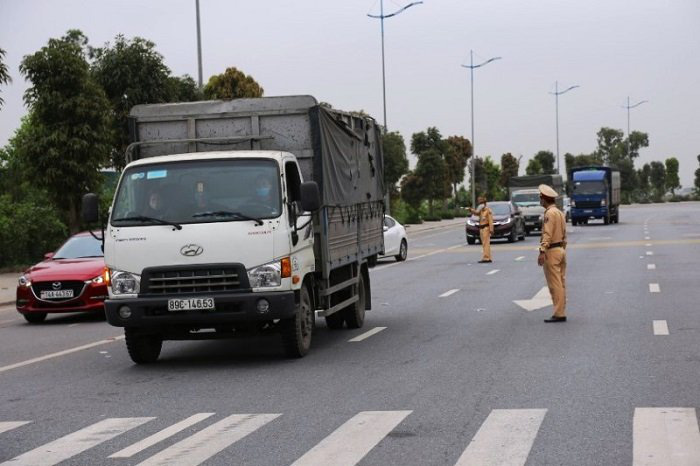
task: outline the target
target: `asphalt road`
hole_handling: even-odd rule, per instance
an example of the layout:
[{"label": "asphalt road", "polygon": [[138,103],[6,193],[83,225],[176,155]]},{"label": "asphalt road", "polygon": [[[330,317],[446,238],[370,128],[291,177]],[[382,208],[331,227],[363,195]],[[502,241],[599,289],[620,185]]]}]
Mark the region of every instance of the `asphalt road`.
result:
[{"label": "asphalt road", "polygon": [[700,438],[696,410],[700,405],[700,203],[624,207],[619,225],[569,226],[568,275],[568,323],[544,324],[552,311],[541,291],[546,282],[536,262],[538,237],[530,236],[523,243],[493,243],[494,264],[478,264],[480,245],[466,246],[462,227],[430,231],[410,236],[408,262],[381,261],[371,273],[373,310],[369,312],[363,330],[330,331],[319,318],[312,353],[300,360],[284,360],[277,340],[268,338],[234,341],[166,342],[159,363],[149,366],[134,366],[126,352],[120,331],[97,319],[80,316],[50,317],[44,325],[28,325],[10,308],[0,309],[0,463],[41,465],[58,464],[97,465],[157,464],[264,465],[313,464],[413,465],[496,464],[560,465],[700,465]]}]

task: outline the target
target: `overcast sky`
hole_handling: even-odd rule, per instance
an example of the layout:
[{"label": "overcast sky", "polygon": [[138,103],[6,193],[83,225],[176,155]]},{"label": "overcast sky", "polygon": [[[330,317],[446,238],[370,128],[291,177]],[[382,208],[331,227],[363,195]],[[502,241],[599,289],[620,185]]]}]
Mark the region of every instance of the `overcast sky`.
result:
[{"label": "overcast sky", "polygon": [[[650,101],[631,111],[631,128],[649,133],[650,146],[643,150],[637,164],[674,156],[680,160],[681,184],[691,187],[700,147],[700,0],[426,0],[421,4],[385,21],[386,45],[388,128],[402,132],[408,144],[412,133],[436,125],[444,136],[458,134],[470,137],[469,98],[469,73],[459,65],[468,62],[470,48],[475,52],[475,62],[499,55],[504,58],[475,71],[475,145],[478,156],[492,155],[497,161],[505,151],[523,157],[520,170],[537,150],[556,150],[555,121],[554,83],[558,80],[561,89],[577,83],[580,87],[560,97],[560,156],[567,152],[590,153],[596,146],[596,132],[602,125],[626,130],[626,99]],[[379,12],[379,0],[201,0],[204,79],[233,65],[254,77],[264,87],[266,95],[309,94],[344,110],[364,110],[382,122],[380,24],[365,15]],[[21,97],[27,85],[17,70],[22,57],[41,48],[50,37],[61,37],[69,28],[81,29],[95,46],[111,40],[118,34],[152,39],[174,74],[197,76],[195,0],[0,0],[0,47],[6,50],[13,83],[0,89],[6,104],[0,112],[0,146],[5,144],[26,112]],[[385,0],[385,13],[407,4],[407,0]]]}]

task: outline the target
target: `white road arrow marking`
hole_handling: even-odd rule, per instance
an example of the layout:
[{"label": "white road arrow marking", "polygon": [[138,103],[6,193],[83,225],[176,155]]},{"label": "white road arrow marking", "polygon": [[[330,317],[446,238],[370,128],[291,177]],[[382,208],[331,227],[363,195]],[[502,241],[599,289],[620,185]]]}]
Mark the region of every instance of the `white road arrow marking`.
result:
[{"label": "white road arrow marking", "polygon": [[551,298],[548,288],[546,286],[537,292],[537,293],[532,299],[526,300],[517,300],[513,302],[527,311],[533,311],[553,304]]}]

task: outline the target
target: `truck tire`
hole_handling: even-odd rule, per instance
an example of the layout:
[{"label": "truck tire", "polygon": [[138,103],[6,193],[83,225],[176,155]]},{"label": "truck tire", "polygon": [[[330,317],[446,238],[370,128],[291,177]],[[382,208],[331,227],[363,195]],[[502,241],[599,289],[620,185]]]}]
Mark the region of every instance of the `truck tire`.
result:
[{"label": "truck tire", "polygon": [[344,321],[343,312],[339,311],[325,317],[326,324],[329,329],[336,330],[342,329]]},{"label": "truck tire", "polygon": [[364,283],[364,276],[360,271],[357,284],[358,300],[350,306],[342,311],[346,323],[348,328],[356,329],[362,327],[364,323],[366,304],[366,295]]},{"label": "truck tire", "polygon": [[608,213],[603,219],[605,225],[607,225],[611,223],[611,217]]},{"label": "truck tire", "polygon": [[291,358],[300,358],[306,355],[309,351],[311,344],[315,322],[315,309],[306,284],[300,290],[299,295],[299,299],[294,318],[282,320],[282,338],[285,354]]},{"label": "truck tire", "polygon": [[156,334],[148,334],[140,333],[139,329],[135,328],[125,327],[125,341],[129,355],[134,363],[139,364],[143,364],[154,363],[158,358],[161,352],[163,340],[161,336]]},{"label": "truck tire", "polygon": [[23,316],[27,322],[34,324],[43,322],[46,318],[47,317],[47,313],[39,312],[31,312],[33,313],[29,313],[23,314]]}]

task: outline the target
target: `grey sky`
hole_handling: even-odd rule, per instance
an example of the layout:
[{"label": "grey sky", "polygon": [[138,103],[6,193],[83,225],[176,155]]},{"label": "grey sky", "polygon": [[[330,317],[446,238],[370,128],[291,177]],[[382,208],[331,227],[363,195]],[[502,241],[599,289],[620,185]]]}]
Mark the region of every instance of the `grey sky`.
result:
[{"label": "grey sky", "polygon": [[[389,130],[399,130],[409,143],[411,133],[436,125],[444,135],[460,134],[469,137],[469,74],[460,64],[467,63],[470,48],[482,59],[497,55],[504,58],[475,72],[476,151],[480,155],[491,155],[497,160],[504,151],[523,156],[520,169],[538,149],[555,150],[554,98],[549,93],[558,79],[561,88],[577,83],[583,87],[560,97],[560,152],[585,153],[595,149],[595,133],[602,125],[626,130],[626,112],[622,107],[629,94],[633,102],[645,99],[650,102],[632,110],[632,129],[650,133],[650,144],[636,164],[673,156],[679,157],[682,186],[691,186],[700,148],[700,88],[697,84],[700,73],[700,3],[696,0],[429,0],[385,22]],[[264,88],[266,95],[311,94],[344,110],[362,109],[382,121],[379,22],[365,15],[379,10],[379,0],[201,0],[203,36],[204,79],[233,65],[252,75]],[[39,49],[51,37],[59,37],[71,28],[81,29],[95,46],[111,40],[120,32],[130,38],[137,35],[154,41],[174,74],[197,74],[194,0],[0,0],[0,48],[4,48],[14,83],[1,89],[6,104],[0,112],[0,146],[12,135],[25,111],[21,98],[26,86],[17,69],[22,57]],[[385,0],[385,10],[393,11],[408,0]]]}]

